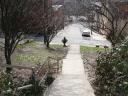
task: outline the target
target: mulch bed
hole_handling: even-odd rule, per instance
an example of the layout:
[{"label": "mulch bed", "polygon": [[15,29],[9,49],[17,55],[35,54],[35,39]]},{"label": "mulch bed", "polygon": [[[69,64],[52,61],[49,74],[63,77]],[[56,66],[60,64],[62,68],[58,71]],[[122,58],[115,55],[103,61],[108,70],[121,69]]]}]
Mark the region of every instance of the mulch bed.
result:
[{"label": "mulch bed", "polygon": [[88,73],[88,79],[93,87],[94,87],[93,84],[93,83],[95,79],[95,69],[97,65],[96,60],[97,56],[98,58],[98,53],[94,52],[92,53],[88,52],[84,52],[83,54],[82,52],[82,57],[84,64],[85,71]]}]

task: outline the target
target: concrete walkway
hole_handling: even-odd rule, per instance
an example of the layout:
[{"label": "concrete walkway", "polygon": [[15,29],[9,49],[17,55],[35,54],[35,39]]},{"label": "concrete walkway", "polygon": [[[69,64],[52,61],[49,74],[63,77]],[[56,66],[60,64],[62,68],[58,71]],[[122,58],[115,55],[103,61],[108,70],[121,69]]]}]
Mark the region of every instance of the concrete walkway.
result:
[{"label": "concrete walkway", "polygon": [[69,52],[66,58],[66,59],[63,60],[63,64],[62,73],[54,82],[50,89],[49,95],[47,96],[94,96],[94,92],[88,80],[87,79],[87,74],[85,74],[85,72],[83,62],[81,58],[80,51],[80,46],[78,45],[71,45],[70,48]]}]

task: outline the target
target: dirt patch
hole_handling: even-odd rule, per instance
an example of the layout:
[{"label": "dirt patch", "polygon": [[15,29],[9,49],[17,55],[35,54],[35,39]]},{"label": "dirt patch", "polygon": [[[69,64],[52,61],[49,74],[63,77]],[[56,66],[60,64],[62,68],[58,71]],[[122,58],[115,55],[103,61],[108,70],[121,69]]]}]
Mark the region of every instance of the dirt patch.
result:
[{"label": "dirt patch", "polygon": [[[97,64],[96,60],[99,55],[99,53],[105,52],[106,50],[105,48],[93,47],[85,46],[81,46],[80,48],[82,57],[84,64],[85,70],[88,74],[88,78],[93,87],[94,87],[93,84],[93,83],[95,79],[95,71],[97,70],[95,70],[97,66]],[[106,49],[108,50],[110,49]]]},{"label": "dirt patch", "polygon": [[82,57],[84,64],[85,71],[88,73],[88,78],[91,84],[92,86],[93,84],[94,79],[95,81],[95,69],[97,65],[96,60],[97,56],[98,58],[98,53],[96,52],[83,52],[82,55]]},{"label": "dirt patch", "polygon": [[[35,67],[39,65],[40,63],[40,65],[44,64],[44,61],[46,61],[47,57],[51,56],[52,57],[57,57],[64,58],[66,55],[68,51],[68,47],[63,47],[63,45],[50,45],[51,49],[47,49],[46,50],[45,45],[41,44],[37,42],[36,43],[27,45],[27,43],[25,46],[19,45],[12,56],[12,65],[22,66],[27,67]],[[30,84],[30,80],[32,75],[32,71],[28,69],[19,69],[13,68],[12,72],[11,70],[11,75],[8,77],[12,78],[9,80],[13,80],[12,83],[13,81],[13,86],[18,87],[20,87],[24,85]],[[0,50],[0,65],[4,65],[5,64],[4,51],[2,50]],[[0,67],[1,72],[5,72],[6,71],[2,71],[5,70],[5,67]]]},{"label": "dirt patch", "polygon": [[32,75],[32,71],[28,69],[24,69],[18,70],[20,69],[13,68],[12,72],[11,73],[11,78],[13,81],[13,85],[14,83],[13,87],[14,86],[20,87],[27,84],[28,83],[29,84],[30,79]]}]

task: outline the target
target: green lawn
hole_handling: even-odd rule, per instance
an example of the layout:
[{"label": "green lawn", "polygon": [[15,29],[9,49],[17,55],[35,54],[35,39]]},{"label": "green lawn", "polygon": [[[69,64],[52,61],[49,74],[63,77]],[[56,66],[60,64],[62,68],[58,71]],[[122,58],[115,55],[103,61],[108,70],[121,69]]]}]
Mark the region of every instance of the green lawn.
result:
[{"label": "green lawn", "polygon": [[18,48],[31,47],[35,47],[39,44],[35,41],[33,40],[30,40],[26,41],[26,42],[22,44],[18,44],[17,47]]},{"label": "green lawn", "polygon": [[104,52],[105,50],[109,50],[109,47],[108,49],[95,47],[82,46],[80,46],[80,50],[82,53],[85,52]]},{"label": "green lawn", "polygon": [[24,45],[18,45],[17,47],[18,51],[15,52],[12,59],[14,65],[15,64],[16,64],[29,67],[30,66],[36,66],[34,65],[41,63],[39,64],[43,64],[43,63],[47,58],[47,57],[51,56],[52,57],[64,57],[66,54],[68,50],[68,48],[65,48],[61,45],[50,45],[50,49],[46,49],[45,45],[41,44],[38,42],[33,41],[33,42],[22,44]]}]

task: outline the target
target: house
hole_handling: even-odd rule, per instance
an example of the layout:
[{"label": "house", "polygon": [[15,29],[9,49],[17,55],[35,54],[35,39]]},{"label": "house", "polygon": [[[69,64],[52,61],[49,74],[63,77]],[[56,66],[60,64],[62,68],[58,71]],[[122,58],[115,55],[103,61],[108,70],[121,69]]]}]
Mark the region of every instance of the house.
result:
[{"label": "house", "polygon": [[122,17],[127,18],[128,16],[128,1],[125,2],[125,1],[121,2],[116,2],[117,7],[118,6],[120,13]]},{"label": "house", "polygon": [[53,11],[53,22],[55,25],[56,29],[60,29],[64,28],[64,18],[63,5],[52,5]]},{"label": "house", "polygon": [[46,2],[46,6],[44,6],[45,12],[47,14],[46,18],[47,16],[47,21],[46,21],[49,25],[51,23],[53,15],[52,17],[52,10],[53,12],[52,5],[52,0],[43,0]]},{"label": "house", "polygon": [[50,27],[54,27],[56,31],[59,29],[63,28],[64,26],[63,27],[64,20],[63,9],[63,5],[61,5],[55,4],[60,0],[45,0],[44,4],[45,6],[44,7],[45,15],[44,20],[45,18],[44,22],[45,20],[45,25]]},{"label": "house", "polygon": [[[122,36],[122,38],[126,37],[127,34],[128,36],[128,30],[127,32],[128,28],[128,24],[126,26],[125,25],[127,21],[128,22],[128,1],[126,0],[111,0],[111,2],[106,2],[106,7],[108,8],[109,12],[107,10],[101,9],[99,10],[104,11],[104,13],[108,18],[112,19],[111,16],[111,12],[113,14],[114,18],[114,22],[112,23],[116,23],[116,16],[117,18],[117,23],[118,27],[117,25],[118,28],[116,30],[116,34],[121,34],[117,32],[121,32],[122,28],[125,26],[125,28],[124,27],[123,31],[120,36]],[[105,25],[100,27],[105,28],[103,27],[107,26],[107,28],[111,28],[112,27],[109,21],[105,17],[101,15],[102,16],[95,15],[98,16],[100,20],[100,21]],[[101,33],[108,35],[106,34],[108,33],[103,30],[101,30]],[[113,7],[114,6],[116,7]],[[116,24],[115,25],[116,27]]]},{"label": "house", "polygon": [[[128,1],[126,0],[121,0],[117,2],[116,3],[119,9],[120,15],[121,20],[120,21],[119,26],[121,27],[125,24],[123,23],[127,21],[128,23]],[[128,36],[128,30],[127,32],[128,28],[128,24],[127,23],[125,30],[124,28],[123,36],[127,36],[126,35]]]},{"label": "house", "polygon": [[64,14],[70,16],[74,16],[72,15],[78,16],[83,13],[83,8],[82,4],[83,6],[83,1],[81,0],[64,0]]}]

